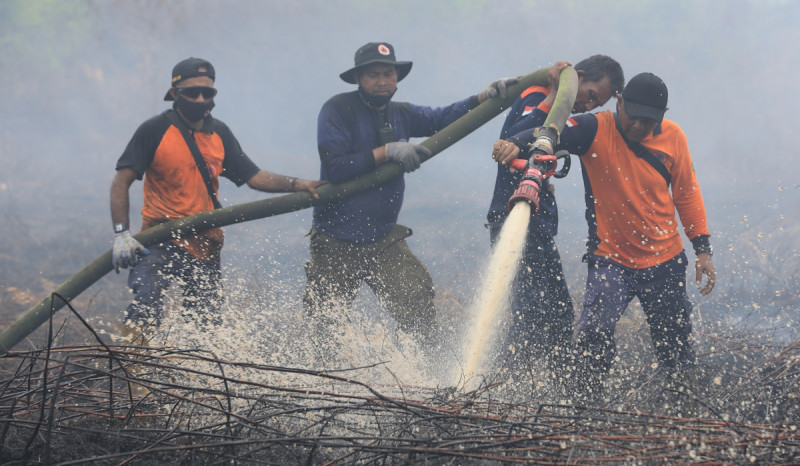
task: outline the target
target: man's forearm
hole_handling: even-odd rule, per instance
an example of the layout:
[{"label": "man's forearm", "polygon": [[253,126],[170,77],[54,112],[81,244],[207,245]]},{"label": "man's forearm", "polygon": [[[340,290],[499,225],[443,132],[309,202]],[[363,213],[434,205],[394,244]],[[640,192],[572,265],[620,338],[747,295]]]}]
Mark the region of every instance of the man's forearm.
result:
[{"label": "man's forearm", "polygon": [[375,165],[378,166],[386,162],[387,158],[386,153],[386,145],[384,145],[373,149],[373,156],[375,160]]},{"label": "man's forearm", "polygon": [[295,185],[297,178],[284,176],[261,170],[248,181],[247,183],[250,188],[265,192],[291,192],[295,191]]},{"label": "man's forearm", "polygon": [[383,145],[377,148],[346,155],[335,155],[329,152],[327,157],[323,158],[322,163],[323,169],[329,182],[336,183],[342,183],[354,179],[371,171],[381,164],[380,158],[385,162],[385,150]]},{"label": "man's forearm", "polygon": [[126,169],[120,169],[117,173],[112,183],[110,191],[110,206],[112,225],[123,224],[126,228],[130,226],[129,209],[129,188],[136,176],[132,170]]},{"label": "man's forearm", "polygon": [[129,213],[129,199],[127,191],[123,195],[125,196],[120,195],[116,196],[112,195],[111,200],[111,214],[112,224],[116,225],[121,223],[127,226],[130,226]]}]

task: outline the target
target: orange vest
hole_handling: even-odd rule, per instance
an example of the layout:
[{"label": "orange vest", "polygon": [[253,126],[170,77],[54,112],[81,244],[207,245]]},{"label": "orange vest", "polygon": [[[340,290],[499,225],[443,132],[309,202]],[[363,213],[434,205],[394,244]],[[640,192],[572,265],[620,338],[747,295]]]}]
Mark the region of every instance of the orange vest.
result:
[{"label": "orange vest", "polygon": [[641,143],[664,163],[671,175],[671,193],[664,178],[657,170],[630,150],[616,127],[613,112],[606,111],[597,114],[598,126],[596,137],[588,151],[580,157],[593,197],[594,214],[597,226],[595,255],[606,257],[627,267],[639,269],[655,266],[672,258],[684,249],[675,212],[679,215],[686,235],[691,239],[699,235],[708,235],[705,210],[700,188],[697,182],[685,135],[676,123],[663,119],[660,133],[646,137]]}]

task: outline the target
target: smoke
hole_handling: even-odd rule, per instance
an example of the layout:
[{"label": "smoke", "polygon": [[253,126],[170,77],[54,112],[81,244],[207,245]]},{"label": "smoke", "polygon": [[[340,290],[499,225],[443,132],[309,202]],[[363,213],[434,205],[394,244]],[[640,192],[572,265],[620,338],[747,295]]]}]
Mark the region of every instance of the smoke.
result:
[{"label": "smoke", "polygon": [[[5,219],[0,230],[0,289],[33,289],[41,296],[112,245],[107,196],[116,160],[139,123],[168,107],[162,100],[173,64],[189,56],[203,57],[215,64],[219,93],[214,114],[232,128],[245,150],[262,169],[303,178],[317,178],[316,119],[320,107],[331,95],[352,89],[337,76],[352,65],[354,51],[367,41],[386,40],[395,46],[398,59],[414,61],[412,73],[401,84],[394,99],[439,107],[477,92],[495,78],[524,74],[562,59],[576,61],[599,52],[618,59],[628,78],[646,70],[662,76],[671,91],[667,117],[679,123],[687,135],[708,209],[719,282],[713,296],[703,299],[694,291],[691,298],[705,308],[729,310],[738,318],[756,311],[769,322],[795,308],[800,268],[798,237],[800,188],[791,102],[798,101],[796,77],[800,66],[786,45],[800,42],[794,19],[800,16],[800,3],[786,1],[632,2],[432,2],[284,1],[174,2],[123,0],[76,2],[12,0],[0,3],[0,96],[5,110],[0,118],[0,215]],[[489,252],[488,233],[483,227],[496,173],[488,152],[502,125],[501,115],[407,177],[406,201],[399,222],[415,230],[409,244],[432,272],[439,293],[453,311],[444,318],[457,321],[457,310],[474,296],[475,276]],[[305,211],[227,228],[227,244],[223,259],[229,292],[240,288],[284,300],[297,312],[303,286],[310,212]],[[583,188],[577,171],[555,185],[562,217],[558,240],[572,292],[580,296],[585,271],[579,260],[584,249]],[[109,277],[92,292],[98,313],[102,304],[126,302],[125,275]],[[265,195],[222,181],[221,192],[225,206],[256,199]],[[132,187],[132,221],[138,224],[142,184]],[[11,313],[22,311],[27,304],[18,304]]]}]

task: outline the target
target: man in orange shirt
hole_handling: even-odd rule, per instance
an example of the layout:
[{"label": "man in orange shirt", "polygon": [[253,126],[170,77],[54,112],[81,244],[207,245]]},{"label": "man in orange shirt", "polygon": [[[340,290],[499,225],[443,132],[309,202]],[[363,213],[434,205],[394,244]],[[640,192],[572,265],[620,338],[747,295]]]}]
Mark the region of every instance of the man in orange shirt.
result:
[{"label": "man in orange shirt", "polygon": [[215,70],[209,61],[189,57],[173,67],[171,85],[163,100],[174,101],[173,108],[147,120],[139,127],[118,160],[110,194],[111,215],[115,235],[112,260],[116,271],[132,266],[128,281],[134,295],[133,301],[127,310],[127,322],[139,327],[160,322],[164,293],[173,281],[181,285],[184,297],[183,310],[185,319],[218,322],[218,312],[222,299],[220,280],[220,254],[223,242],[222,230],[217,228],[152,246],[147,251],[131,234],[129,228],[129,188],[135,180],[144,178],[143,230],[164,222],[212,210],[220,206],[217,197],[220,175],[229,179],[239,186],[246,184],[253,189],[266,192],[308,191],[317,198],[315,188],[324,182],[281,176],[259,169],[242,150],[237,140],[226,124],[210,115],[217,91],[214,87]]},{"label": "man in orange shirt", "polygon": [[[691,307],[686,290],[685,277],[688,263],[675,214],[677,210],[686,235],[691,241],[697,257],[695,265],[697,285],[701,284],[703,273],[709,280],[700,291],[705,295],[713,291],[715,274],[703,200],[695,174],[685,135],[676,123],[662,119],[667,109],[668,91],[663,81],[652,73],[641,73],[630,80],[617,100],[617,113],[607,112],[578,115],[568,120],[556,149],[565,149],[580,156],[585,187],[589,230],[588,251],[584,258],[589,270],[583,311],[579,320],[577,341],[578,393],[592,397],[597,395],[616,355],[615,327],[632,298],[638,296],[647,319],[659,364],[670,373],[681,374],[695,365],[695,354],[691,345]],[[538,129],[532,129],[495,144],[495,158],[500,162],[509,161],[536,139]]]},{"label": "man in orange shirt", "polygon": [[[528,226],[526,243],[511,293],[510,307],[512,322],[498,359],[512,376],[530,371],[540,360],[559,378],[563,377],[563,366],[569,363],[573,333],[574,317],[573,304],[562,268],[562,261],[556,242],[558,227],[558,209],[553,185],[546,178],[540,192],[538,213]],[[625,84],[623,70],[617,61],[605,55],[593,55],[575,64],[579,82],[577,93],[572,109],[572,113],[584,113],[604,105],[621,91]],[[551,66],[548,72],[550,87],[532,86],[524,90],[514,102],[504,123],[500,137],[505,138],[542,125],[546,119],[555,100],[561,71],[571,64],[561,61]],[[522,173],[516,172],[509,166],[498,164],[494,191],[487,217],[491,243],[494,245],[509,213],[508,206],[509,200],[522,179]]]}]

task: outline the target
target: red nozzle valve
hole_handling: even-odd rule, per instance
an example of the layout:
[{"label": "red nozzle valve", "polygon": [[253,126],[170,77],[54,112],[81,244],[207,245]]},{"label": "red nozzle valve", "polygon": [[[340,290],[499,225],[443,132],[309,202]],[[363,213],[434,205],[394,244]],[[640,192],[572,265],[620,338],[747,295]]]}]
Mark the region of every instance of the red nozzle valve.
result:
[{"label": "red nozzle valve", "polygon": [[518,201],[527,201],[531,206],[531,217],[535,217],[538,212],[540,194],[542,179],[542,173],[537,169],[533,168],[529,168],[525,173],[520,184],[510,198],[508,204],[509,212]]},{"label": "red nozzle valve", "polygon": [[512,167],[516,170],[520,171],[524,170],[527,165],[528,161],[524,159],[514,159],[511,164]]}]

